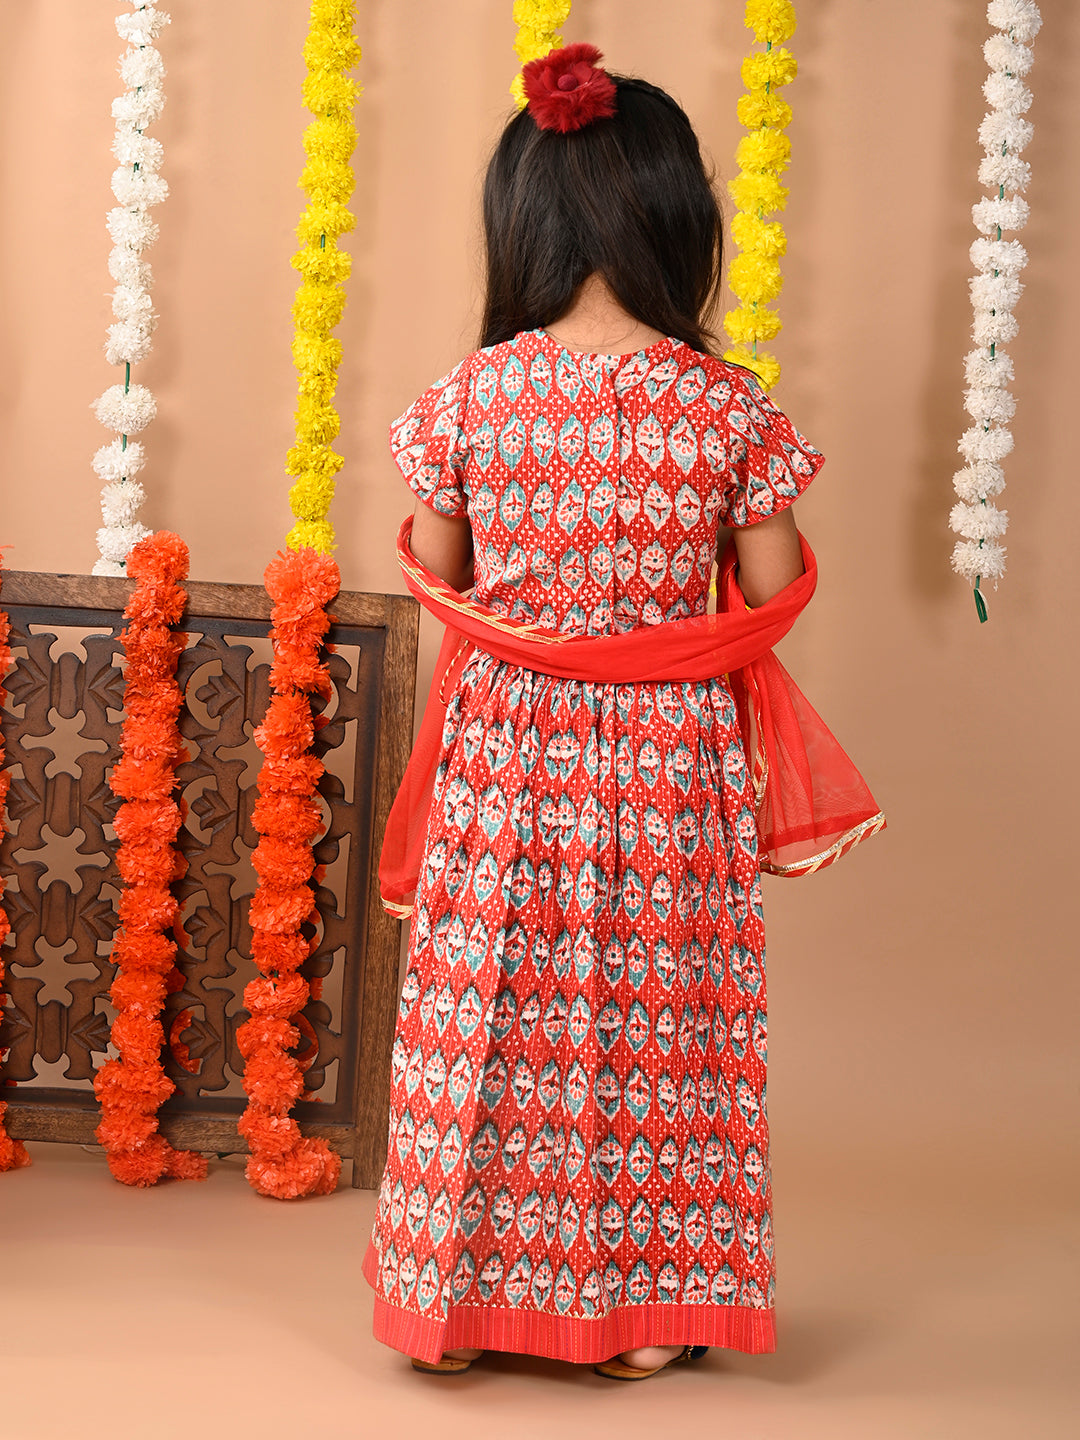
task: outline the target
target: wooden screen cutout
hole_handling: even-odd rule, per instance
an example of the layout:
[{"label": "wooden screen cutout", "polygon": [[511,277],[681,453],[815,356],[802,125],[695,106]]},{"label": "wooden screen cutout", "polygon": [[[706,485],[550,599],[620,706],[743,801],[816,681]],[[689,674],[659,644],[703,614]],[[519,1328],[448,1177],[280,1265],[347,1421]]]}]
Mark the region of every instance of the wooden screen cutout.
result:
[{"label": "wooden screen cutout", "polygon": [[[119,803],[106,782],[118,755],[123,698],[121,629],[132,581],[5,571],[2,598],[12,624],[8,706],[0,713],[12,779],[8,802],[9,831],[0,849],[12,933],[4,950],[9,972],[0,1048],[11,1047],[3,1072],[11,1137],[92,1144],[99,1114],[91,1077],[105,1057],[113,1011],[107,994],[115,971],[109,959],[118,887],[111,820]],[[317,864],[325,868],[317,890],[316,946],[303,971],[318,987],[299,1021],[308,1095],[292,1111],[304,1133],[322,1136],[353,1162],[353,1185],[377,1186],[385,1156],[391,1048],[398,991],[400,923],[383,910],[377,888],[378,844],[411,747],[419,607],[411,597],[342,592],[332,604],[332,691],[315,744],[327,768],[319,789],[328,827],[316,845]],[[250,823],[260,756],[251,734],[268,707],[270,599],[260,587],[190,583],[182,627],[190,637],[177,669],[186,702],[180,724],[190,757],[178,772],[187,813],[179,841],[190,867],[177,889],[186,937],[183,990],[167,999],[165,1033],[184,1009],[192,1016],[180,1039],[188,1048],[190,1072],[165,1047],[163,1061],[178,1090],[161,1109],[161,1130],[174,1146],[223,1154],[247,1151],[235,1125],[246,1104],[235,1032],[245,1019],[242,988],[254,976],[246,909],[257,880],[249,858],[258,838]]]}]

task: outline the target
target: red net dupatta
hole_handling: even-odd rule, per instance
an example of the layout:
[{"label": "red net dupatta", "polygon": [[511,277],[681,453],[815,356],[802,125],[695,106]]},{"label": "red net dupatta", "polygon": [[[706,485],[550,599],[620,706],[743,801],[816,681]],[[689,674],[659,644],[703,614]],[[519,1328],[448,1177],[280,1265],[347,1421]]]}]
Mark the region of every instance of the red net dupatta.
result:
[{"label": "red net dupatta", "polygon": [[817,583],[816,559],[804,537],[800,536],[805,573],[765,604],[748,610],[735,577],[735,546],[729,544],[718,573],[718,612],[606,636],[571,636],[512,621],[456,592],[412,555],[409,545],[413,519],[409,515],[398,532],[398,558],[411,593],[447,627],[421,725],[402,784],[390,812],[380,860],[380,888],[384,906],[399,917],[410,914],[422,862],[447,703],[474,645],[507,662],[556,676],[608,683],[700,681],[726,674],[735,699],[755,791],[761,870],[778,875],[805,875],[834,862],[862,840],[885,827],[885,818],[862,776],[772,652],[811,598]]}]

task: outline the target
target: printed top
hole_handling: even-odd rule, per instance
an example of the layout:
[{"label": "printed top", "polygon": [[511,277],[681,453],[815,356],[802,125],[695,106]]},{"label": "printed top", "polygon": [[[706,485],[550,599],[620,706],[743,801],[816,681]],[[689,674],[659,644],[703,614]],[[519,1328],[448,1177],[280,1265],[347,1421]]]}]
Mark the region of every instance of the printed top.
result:
[{"label": "printed top", "polygon": [[423,502],[446,517],[468,516],[474,538],[476,599],[505,616],[575,635],[604,635],[706,612],[719,525],[746,527],[784,509],[806,488],[824,460],[769,399],[752,373],[666,338],[633,355],[607,356],[572,353],[539,328],[471,354],[416,400],[391,428],[391,450],[410,487]]}]

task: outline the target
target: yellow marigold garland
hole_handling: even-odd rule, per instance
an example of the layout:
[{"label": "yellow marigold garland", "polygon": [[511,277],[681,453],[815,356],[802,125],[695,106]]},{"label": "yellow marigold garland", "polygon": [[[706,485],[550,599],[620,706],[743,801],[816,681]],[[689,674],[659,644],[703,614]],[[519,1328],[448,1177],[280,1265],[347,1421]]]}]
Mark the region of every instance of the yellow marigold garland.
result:
[{"label": "yellow marigold garland", "polygon": [[788,191],[779,178],[790,161],[790,141],[782,132],[792,119],[791,107],[774,92],[797,76],[797,60],[780,44],[796,31],[795,10],[790,0],[746,0],[745,23],[767,50],[747,56],[740,70],[747,91],[737,103],[738,118],[749,132],[740,142],[735,155],[741,171],[727,186],[738,208],[731,225],[731,235],[739,251],[729,266],[728,285],[741,303],[725,315],[724,327],[733,344],[723,358],[753,370],[767,390],[778,380],[781,367],[773,355],[759,348],[759,343],[772,340],[781,329],[782,319],[767,303],[777,298],[783,285],[779,261],[786,250],[786,237],[781,223],[764,219],[769,213],[785,209]]},{"label": "yellow marigold garland", "polygon": [[360,88],[347,74],[362,54],[354,36],[355,0],[312,0],[309,33],[303,50],[308,72],[303,85],[304,104],[317,117],[307,126],[303,141],[307,161],[299,181],[309,200],[296,230],[302,246],[291,262],[302,277],[292,309],[296,327],[292,356],[299,375],[295,446],[288,452],[287,471],[297,479],[288,496],[296,523],[288,534],[288,546],[330,553],[335,545],[334,529],[327,517],[343,458],[330,447],[341,426],[333,402],[342,347],[330,334],[342,318],[346,297],[343,283],[351,271],[351,257],[338,247],[338,238],[353,229],[356,219],[348,207],[355,179],[349,162],[357,139],[351,112]]},{"label": "yellow marigold garland", "polygon": [[[513,7],[513,19],[518,28],[514,48],[522,66],[545,55],[551,50],[562,46],[562,35],[558,33],[568,17],[571,9],[571,0],[515,0]],[[515,77],[510,89],[518,109],[524,108],[526,101],[520,71]]]}]

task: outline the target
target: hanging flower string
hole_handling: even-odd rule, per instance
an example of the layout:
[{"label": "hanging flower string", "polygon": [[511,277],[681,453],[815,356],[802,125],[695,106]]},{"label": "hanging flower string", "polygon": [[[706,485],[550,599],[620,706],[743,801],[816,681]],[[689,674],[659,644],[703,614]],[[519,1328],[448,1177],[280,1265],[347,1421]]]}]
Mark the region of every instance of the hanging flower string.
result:
[{"label": "hanging flower string", "polygon": [[296,521],[287,539],[293,549],[308,546],[324,554],[334,550],[334,530],[327,517],[343,458],[331,446],[340,429],[340,418],[333,404],[342,344],[331,334],[345,311],[345,282],[351,271],[351,256],[337,245],[339,236],[354,229],[355,217],[347,207],[355,181],[349,161],[357,139],[351,113],[360,89],[347,73],[360,59],[360,48],[354,38],[355,0],[312,0],[310,27],[304,50],[307,72],[302,91],[305,105],[316,117],[306,128],[303,141],[307,162],[298,182],[309,198],[296,232],[302,244],[291,264],[303,277],[295,295],[293,358],[299,377],[295,444],[288,454],[287,471],[296,478],[288,497]]},{"label": "hanging flower string", "polygon": [[176,1151],[158,1131],[158,1108],[176,1088],[160,1064],[165,1037],[160,1016],[166,996],[184,983],[176,965],[179,905],[171,887],[187,870],[175,844],[183,814],[175,796],[177,764],[185,757],[177,721],[183,697],[176,681],[176,664],[187,637],[175,630],[186,601],[187,548],[177,536],[160,531],[141,540],[128,556],[128,571],[138,582],[124,613],[128,623],[122,637],[127,657],[121,758],[110,775],[110,789],[123,799],[114,822],[119,843],[117,862],[122,885],[112,959],[118,970],[109,993],[117,1012],[109,1037],[119,1056],[106,1060],[95,1075],[94,1086],[103,1114],[95,1134],[105,1149],[111,1174],[125,1184],[147,1187],[163,1177],[204,1179],[207,1160],[196,1151]]},{"label": "hanging flower string", "polygon": [[791,36],[796,29],[795,9],[789,0],[747,0],[744,23],[767,49],[747,55],[740,70],[747,91],[737,103],[737,116],[749,133],[740,141],[735,155],[741,173],[727,185],[737,207],[730,231],[739,252],[729,266],[728,285],[741,305],[724,316],[724,327],[733,344],[723,358],[753,370],[767,390],[778,381],[782,369],[773,355],[759,347],[777,336],[782,324],[779,314],[767,304],[778,297],[783,286],[779,260],[786,251],[786,237],[780,222],[766,220],[767,215],[785,209],[788,191],[779,178],[790,161],[790,140],[782,133],[792,118],[791,107],[775,92],[795,78],[798,66],[793,54],[778,44]]},{"label": "hanging flower string", "polygon": [[[315,728],[311,697],[329,694],[329,671],[323,655],[330,622],[326,607],[340,587],[339,569],[329,554],[336,542],[328,514],[342,457],[330,447],[341,426],[333,401],[342,344],[330,334],[342,316],[351,259],[336,241],[356,223],[347,206],[354,186],[349,160],[357,140],[351,113],[359,88],[348,74],[362,53],[354,37],[355,0],[311,0],[303,100],[315,117],[304,134],[307,163],[299,181],[310,199],[297,228],[302,247],[292,262],[303,278],[292,309],[296,325],[293,354],[299,377],[296,442],[288,457],[288,472],[296,478],[289,499],[296,521],[288,537],[288,546],[267,569],[264,584],[273,602],[271,703],[255,738],[264,755],[252,823],[260,839],[252,858],[260,882],[251,903],[252,957],[261,974],[244,991],[250,1018],[238,1031],[237,1040],[245,1059],[244,1085],[250,1102],[238,1126],[250,1145],[247,1179],[258,1192],[281,1200],[332,1192],[339,1178],[341,1159],[322,1139],[304,1137],[289,1112],[304,1093],[304,1074],[316,1054],[302,1010],[319,982],[309,985],[300,968],[313,950],[304,928],[315,912],[313,842],[323,828],[316,787],[325,767],[312,752]],[[303,1032],[309,1041],[306,1061],[291,1054]]]},{"label": "hanging flower string", "polygon": [[[0,1098],[0,1173],[31,1164],[29,1155],[21,1141],[12,1139],[8,1136],[4,1120],[7,1104]],[[0,607],[0,711],[4,705],[7,693],[3,683],[12,663],[12,654],[9,642],[10,634],[9,616]],[[0,874],[0,1025],[3,1020],[5,1001],[3,985],[5,974],[4,945],[12,927],[2,902],[4,879]],[[11,776],[5,766],[5,753],[3,737],[0,732],[0,840],[4,832],[4,813]],[[0,1075],[6,1054],[6,1050],[0,1049]]]},{"label": "hanging flower string", "polygon": [[129,0],[137,8],[116,17],[117,32],[129,45],[118,66],[127,89],[111,106],[116,123],[113,152],[119,164],[111,180],[118,206],[109,212],[107,226],[114,245],[108,262],[115,285],[111,304],[116,323],[110,324],[104,352],[110,364],[124,366],[124,382],[110,387],[93,404],[100,423],[120,434],[94,454],[93,469],[105,483],[101,496],[103,525],[96,534],[100,556],[93,566],[94,575],[124,575],[127,553],[149,531],[136,517],[146,495],[136,477],[145,464],[144,446],[130,437],[142,431],[156,415],[156,401],[147,387],[131,383],[131,367],[147,357],[156,320],[150,295],[151,271],[142,254],[156,241],[159,232],[148,211],[168,195],[168,187],[160,172],[162,144],[144,133],[164,107],[164,64],[153,42],[171,18],[151,5]]},{"label": "hanging flower string", "polygon": [[1008,425],[1015,411],[1015,399],[1005,387],[1013,379],[1013,359],[1000,347],[1015,338],[1019,328],[1012,311],[1023,289],[1019,276],[1028,259],[1020,241],[1003,239],[1003,232],[1022,229],[1030,211],[1022,194],[1030,179],[1030,165],[1019,156],[1031,139],[1034,127],[1023,117],[1033,98],[1022,80],[1033,64],[1032,42],[1042,25],[1040,12],[1033,0],[990,0],[986,18],[998,33],[987,39],[983,51],[990,73],[982,89],[990,107],[978,131],[985,152],[977,178],[996,192],[973,205],[973,219],[982,236],[971,245],[970,257],[978,273],[970,280],[975,348],[965,358],[965,408],[973,423],[957,442],[965,463],[952,480],[959,499],[950,512],[950,527],[961,536],[952,551],[952,569],[973,583],[976,609],[980,622],[988,618],[981,584],[984,577],[997,583],[1005,573],[1006,551],[1001,541],[1007,526],[1007,513],[989,502],[1005,488],[1003,461],[1014,445]]},{"label": "hanging flower string", "polygon": [[323,1140],[303,1136],[288,1111],[303,1094],[305,1067],[289,1051],[300,1042],[298,1020],[311,991],[300,969],[313,949],[302,928],[315,912],[315,895],[310,882],[316,866],[312,843],[324,827],[315,791],[325,766],[311,751],[314,735],[311,696],[330,694],[329,670],[322,656],[324,638],[330,622],[325,608],[341,586],[338,568],[333,559],[307,548],[280,553],[267,569],[264,582],[273,602],[274,659],[270,676],[273,694],[266,716],[254,737],[264,756],[252,821],[261,838],[252,859],[260,881],[251,904],[252,956],[261,975],[245,987],[244,1000],[251,1018],[238,1030],[237,1041],[245,1060],[244,1085],[250,1102],[238,1125],[252,1152],[245,1173],[258,1192],[284,1200],[334,1191],[342,1160]]},{"label": "hanging flower string", "polygon": [[[522,66],[549,53],[553,49],[562,46],[561,28],[568,18],[571,8],[571,0],[515,0],[513,7],[513,19],[517,29],[514,48]],[[515,76],[510,88],[512,97],[520,110],[527,102],[520,71]]]}]

